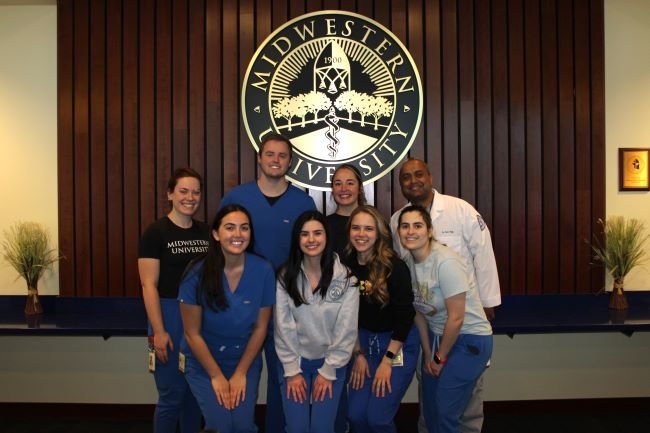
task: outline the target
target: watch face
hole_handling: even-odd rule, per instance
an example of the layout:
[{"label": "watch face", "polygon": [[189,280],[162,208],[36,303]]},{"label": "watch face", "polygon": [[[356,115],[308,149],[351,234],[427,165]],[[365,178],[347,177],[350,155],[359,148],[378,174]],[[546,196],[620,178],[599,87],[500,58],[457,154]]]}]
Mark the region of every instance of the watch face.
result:
[{"label": "watch face", "polygon": [[389,359],[393,359],[395,358],[395,354],[391,351],[386,351],[386,352],[385,356]]},{"label": "watch face", "polygon": [[434,354],[433,359],[436,364],[440,364],[441,362],[441,361],[438,355],[436,354]]}]

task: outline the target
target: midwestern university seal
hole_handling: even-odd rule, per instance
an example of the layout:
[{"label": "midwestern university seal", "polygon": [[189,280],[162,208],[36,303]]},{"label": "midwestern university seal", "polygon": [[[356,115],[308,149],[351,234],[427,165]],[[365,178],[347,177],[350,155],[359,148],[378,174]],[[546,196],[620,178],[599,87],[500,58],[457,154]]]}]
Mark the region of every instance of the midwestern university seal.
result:
[{"label": "midwestern university seal", "polygon": [[257,150],[264,134],[276,132],[288,137],[295,146],[294,156],[287,177],[300,186],[329,191],[333,172],[339,164],[348,163],[357,167],[363,175],[364,183],[375,181],[390,171],[408,151],[418,131],[422,115],[422,87],[417,69],[410,55],[403,45],[388,29],[364,16],[344,11],[322,11],[301,16],[288,22],[270,35],[257,50],[247,69],[242,92],[242,108],[244,121],[249,138]]}]

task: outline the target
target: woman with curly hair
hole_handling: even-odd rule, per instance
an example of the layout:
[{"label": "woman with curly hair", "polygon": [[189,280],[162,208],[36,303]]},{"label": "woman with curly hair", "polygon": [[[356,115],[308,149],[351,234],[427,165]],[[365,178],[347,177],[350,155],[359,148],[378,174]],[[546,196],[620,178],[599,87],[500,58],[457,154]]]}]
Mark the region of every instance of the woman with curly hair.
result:
[{"label": "woman with curly hair", "polygon": [[353,354],[354,358],[350,381],[349,408],[348,418],[354,433],[396,433],[394,418],[403,397],[413,377],[419,353],[418,334],[413,324],[415,314],[410,274],[406,265],[392,249],[392,240],[389,227],[385,219],[374,207],[365,205],[356,208],[351,214],[348,229],[350,244],[346,250],[346,263],[359,281],[360,296],[359,317],[359,334]]}]

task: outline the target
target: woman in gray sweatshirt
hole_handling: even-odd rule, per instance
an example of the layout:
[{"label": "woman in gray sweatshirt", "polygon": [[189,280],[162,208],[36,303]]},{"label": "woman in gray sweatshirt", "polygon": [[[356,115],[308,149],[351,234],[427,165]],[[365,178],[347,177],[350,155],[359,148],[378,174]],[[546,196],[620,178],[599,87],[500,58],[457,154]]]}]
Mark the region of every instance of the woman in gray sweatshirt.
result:
[{"label": "woman in gray sweatshirt", "polygon": [[300,216],[293,227],[289,259],[279,271],[276,294],[275,327],[275,343],[278,356],[282,366],[280,372],[287,433],[333,433],[338,401],[345,382],[345,369],[350,359],[357,335],[359,296],[356,280],[333,252],[328,240],[327,226],[324,215],[316,211],[307,211]]}]

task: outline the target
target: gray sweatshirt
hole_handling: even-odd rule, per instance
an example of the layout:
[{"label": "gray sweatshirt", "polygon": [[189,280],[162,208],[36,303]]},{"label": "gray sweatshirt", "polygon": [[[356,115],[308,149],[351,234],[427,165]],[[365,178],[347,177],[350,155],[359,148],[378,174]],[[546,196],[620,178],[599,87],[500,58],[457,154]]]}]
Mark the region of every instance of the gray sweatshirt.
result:
[{"label": "gray sweatshirt", "polygon": [[276,301],[274,317],[275,323],[275,345],[277,354],[284,369],[284,376],[289,377],[301,373],[300,360],[303,357],[311,360],[325,358],[324,364],[318,371],[327,380],[336,380],[335,369],[343,367],[349,362],[354,345],[357,338],[358,325],[359,294],[354,276],[347,277],[348,269],[342,265],[337,257],[335,261],[332,280],[323,299],[319,293],[314,294],[303,271],[299,277],[298,286],[306,303],[297,307],[278,279],[276,289]]}]

